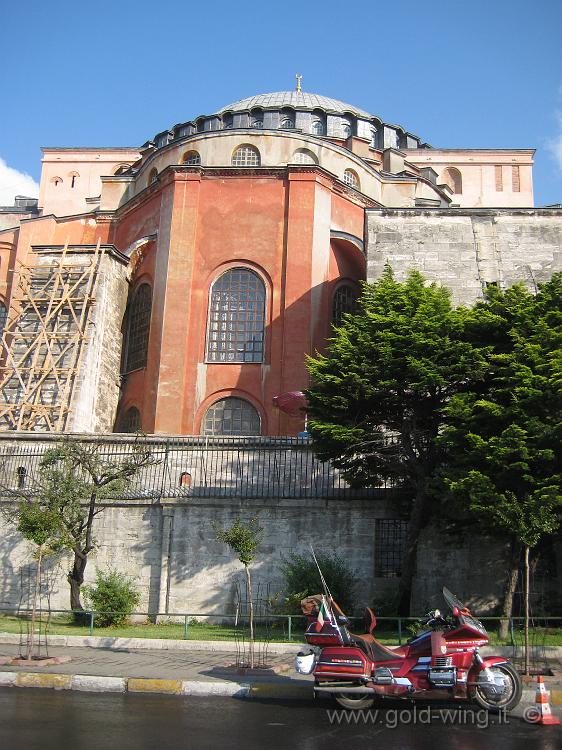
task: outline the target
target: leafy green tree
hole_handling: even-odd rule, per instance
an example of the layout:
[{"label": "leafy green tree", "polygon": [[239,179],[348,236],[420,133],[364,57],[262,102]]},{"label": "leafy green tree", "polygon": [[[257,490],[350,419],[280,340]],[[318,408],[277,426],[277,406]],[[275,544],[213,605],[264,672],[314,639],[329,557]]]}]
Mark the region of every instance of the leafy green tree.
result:
[{"label": "leafy green tree", "polygon": [[249,650],[250,668],[254,668],[254,616],[253,595],[250,568],[250,564],[255,558],[263,539],[263,529],[258,523],[257,517],[250,518],[246,523],[238,516],[229,528],[223,529],[217,524],[213,524],[217,540],[226,543],[237,555],[239,560],[244,566],[246,577],[249,608],[249,628],[250,632],[249,643]]},{"label": "leafy green tree", "polygon": [[[311,555],[303,555],[292,553],[286,558],[282,558],[281,570],[285,579],[285,587],[282,608],[287,614],[300,613],[300,603],[302,599],[317,594],[323,590],[317,566]],[[344,559],[336,554],[317,554],[317,560],[327,584],[335,600],[344,612],[352,614],[355,603],[355,592],[357,585],[357,574],[349,568]]]},{"label": "leafy green tree", "polygon": [[346,316],[344,324],[335,330],[326,354],[308,360],[313,383],[307,392],[313,448],[322,460],[330,459],[354,487],[376,486],[387,481],[407,489],[412,497],[405,555],[400,582],[399,613],[408,614],[419,534],[433,511],[432,483],[443,456],[436,439],[443,426],[445,409],[452,396],[463,391],[484,372],[485,354],[464,338],[464,326],[467,310],[452,308],[449,290],[425,281],[421,274],[413,270],[403,283],[395,279],[391,268],[387,266],[380,281],[363,287],[358,314]]},{"label": "leafy green tree", "polygon": [[[479,523],[481,528],[509,539],[512,551],[510,572],[507,578],[502,611],[504,617],[502,634],[506,635],[507,624],[512,608],[522,551],[525,558],[526,609],[528,614],[528,574],[529,550],[535,548],[546,535],[554,533],[559,527],[562,506],[562,274],[558,274],[532,294],[519,284],[504,291],[493,288],[488,291],[486,299],[475,306],[468,327],[472,340],[483,346],[492,344],[485,375],[478,388],[454,395],[446,409],[448,423],[438,441],[449,457],[442,476],[450,492]],[[526,639],[528,643],[528,617],[526,617]]]},{"label": "leafy green tree", "polygon": [[105,508],[101,501],[121,496],[135,477],[144,467],[154,463],[149,446],[139,440],[135,442],[130,451],[119,456],[106,455],[103,451],[103,444],[94,442],[83,442],[68,438],[46,451],[40,461],[38,474],[30,482],[28,487],[17,490],[10,489],[10,494],[25,498],[28,503],[40,502],[43,509],[49,509],[60,518],[65,544],[73,553],[73,562],[67,578],[70,585],[70,605],[78,621],[82,619],[81,589],[89,555],[95,547],[94,520]]}]

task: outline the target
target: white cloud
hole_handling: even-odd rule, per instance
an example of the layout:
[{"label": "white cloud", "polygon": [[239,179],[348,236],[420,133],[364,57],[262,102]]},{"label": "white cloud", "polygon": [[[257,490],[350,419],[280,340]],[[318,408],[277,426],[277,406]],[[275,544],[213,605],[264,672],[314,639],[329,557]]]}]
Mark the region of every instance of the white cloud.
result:
[{"label": "white cloud", "polygon": [[21,195],[29,197],[37,197],[39,193],[39,186],[31,176],[8,166],[4,160],[0,157],[0,206],[10,206],[14,204],[14,199],[16,195]]}]

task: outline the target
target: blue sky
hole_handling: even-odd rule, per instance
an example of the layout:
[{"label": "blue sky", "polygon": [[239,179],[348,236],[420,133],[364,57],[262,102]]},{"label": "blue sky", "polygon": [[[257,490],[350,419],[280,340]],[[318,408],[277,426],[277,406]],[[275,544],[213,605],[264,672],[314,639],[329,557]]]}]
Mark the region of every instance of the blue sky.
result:
[{"label": "blue sky", "polygon": [[481,0],[422,3],[410,0],[355,2],[209,2],[185,3],[107,2],[86,3],[30,0],[24,3],[4,3],[0,33],[2,112],[0,119],[0,188],[19,189],[19,172],[40,178],[40,146],[138,146],[158,131],[249,95],[294,88],[295,72],[303,74],[303,89],[341,99],[403,126],[436,147],[537,148],[534,178],[536,205],[562,202],[562,0]]}]

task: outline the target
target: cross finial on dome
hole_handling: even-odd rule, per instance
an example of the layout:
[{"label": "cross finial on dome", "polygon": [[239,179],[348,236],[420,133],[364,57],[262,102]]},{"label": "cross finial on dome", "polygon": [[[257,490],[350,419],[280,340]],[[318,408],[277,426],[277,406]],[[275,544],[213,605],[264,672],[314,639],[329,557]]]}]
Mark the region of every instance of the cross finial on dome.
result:
[{"label": "cross finial on dome", "polygon": [[296,76],[296,91],[299,92],[302,90],[301,87],[302,75],[297,73]]}]

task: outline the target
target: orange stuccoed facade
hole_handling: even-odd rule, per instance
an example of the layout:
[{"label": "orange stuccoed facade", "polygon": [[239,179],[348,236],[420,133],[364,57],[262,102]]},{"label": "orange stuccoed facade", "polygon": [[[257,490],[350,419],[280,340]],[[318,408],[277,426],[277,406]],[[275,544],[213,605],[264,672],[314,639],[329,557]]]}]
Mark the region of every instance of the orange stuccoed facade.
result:
[{"label": "orange stuccoed facade", "polygon": [[[103,327],[118,331],[92,354],[95,337],[85,329],[81,340],[85,353],[67,387],[68,407],[61,407],[56,429],[101,430],[72,418],[75,412],[106,408],[105,423],[115,430],[165,434],[246,434],[279,435],[295,435],[304,429],[304,416],[285,413],[273,404],[275,395],[305,389],[309,383],[305,356],[323,350],[339,313],[347,311],[366,276],[365,209],[389,206],[447,208],[462,204],[463,191],[476,206],[491,202],[475,186],[482,184],[497,185],[497,161],[508,175],[517,167],[516,193],[497,195],[500,204],[532,201],[531,151],[489,152],[434,152],[409,133],[343,103],[297,91],[255,97],[160,134],[139,149],[44,149],[39,212],[0,232],[0,291],[9,318],[7,342],[17,339],[18,302],[13,299],[20,267],[54,266],[58,254],[82,259],[104,249],[125,281],[109,293],[103,270],[97,274],[95,305],[106,304],[105,322],[91,317],[99,337]],[[208,417],[216,403],[233,404],[236,399],[251,411],[236,424],[233,414]],[[15,419],[13,405],[3,429],[52,429]],[[140,287],[145,288],[145,308],[133,308]],[[18,355],[22,372],[30,372],[29,355]],[[113,365],[105,364],[97,365],[111,348]],[[61,388],[54,387],[48,398],[61,398]],[[29,400],[41,390],[29,388]],[[142,356],[129,356],[136,346]],[[88,379],[97,383],[88,391]]]}]

